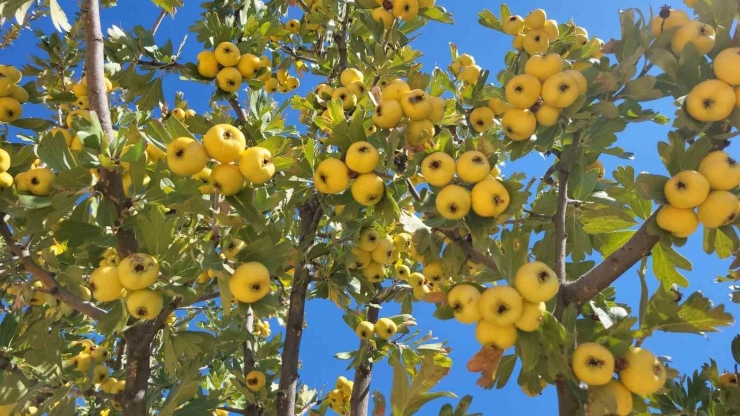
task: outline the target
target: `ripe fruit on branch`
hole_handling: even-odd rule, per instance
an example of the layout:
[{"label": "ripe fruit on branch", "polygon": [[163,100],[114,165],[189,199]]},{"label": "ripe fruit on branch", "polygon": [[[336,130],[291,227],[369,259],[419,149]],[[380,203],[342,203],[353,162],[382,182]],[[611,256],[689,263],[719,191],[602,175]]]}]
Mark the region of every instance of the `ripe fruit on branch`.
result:
[{"label": "ripe fruit on branch", "polygon": [[542,302],[546,302],[553,298],[557,293],[559,289],[559,282],[556,273],[548,266],[544,263],[537,261],[523,264],[517,271],[514,280],[514,285],[521,296],[528,301],[533,303]]},{"label": "ripe fruit on branch", "polygon": [[656,219],[659,227],[664,230],[669,232],[674,236],[680,238],[686,238],[695,232],[699,225],[699,221],[697,216],[693,209],[677,208],[671,205],[661,206]]},{"label": "ripe fruit on branch", "polygon": [[338,159],[332,158],[328,158],[319,163],[313,177],[314,185],[319,192],[326,194],[335,194],[340,193],[349,187],[350,180],[349,171],[345,163]]},{"label": "ripe fruit on branch", "polygon": [[705,80],[694,87],[689,93],[686,98],[686,109],[690,116],[699,121],[706,122],[710,122],[721,121],[729,117],[736,105],[736,94],[732,87],[720,80]]},{"label": "ripe fruit on branch", "polygon": [[138,290],[147,288],[156,282],[159,275],[159,265],[156,258],[148,254],[142,253],[137,253],[128,256],[121,261],[117,268],[117,274],[122,286],[129,290]]},{"label": "ripe fruit on branch", "polygon": [[735,221],[740,210],[740,203],[737,198],[733,193],[726,191],[712,191],[708,196],[705,201],[698,206],[697,215],[698,219],[705,227],[710,229],[720,227],[724,225],[730,224]]},{"label": "ripe fruit on branch", "polygon": [[649,395],[654,393],[662,387],[666,379],[666,372],[662,363],[649,351],[642,348],[633,348],[626,353],[617,361],[616,366],[621,381],[627,389],[636,394],[641,395]]},{"label": "ripe fruit on branch", "polygon": [[269,272],[265,266],[258,262],[250,262],[239,265],[229,281],[229,289],[236,300],[245,303],[253,303],[258,301],[265,297],[270,291],[270,277]]},{"label": "ripe fruit on branch", "polygon": [[521,296],[517,290],[510,286],[496,286],[486,289],[483,293],[479,302],[480,310],[482,318],[498,326],[512,326],[521,317],[523,308],[523,301]]},{"label": "ripe fruit on branch", "polygon": [[475,338],[482,346],[491,346],[501,350],[505,350],[511,347],[516,343],[517,335],[517,328],[513,325],[500,326],[490,321],[483,319],[478,322],[475,331]]},{"label": "ripe fruit on branch", "polygon": [[710,190],[709,182],[698,171],[686,171],[680,172],[667,181],[664,187],[665,197],[671,205],[677,208],[693,208],[699,205],[706,200]]},{"label": "ripe fruit on branch", "polygon": [[502,183],[496,179],[489,178],[477,183],[473,188],[471,193],[472,205],[473,211],[480,216],[485,217],[496,217],[502,214],[508,207],[510,200],[509,193]]},{"label": "ripe fruit on branch", "polygon": [[578,346],[572,355],[571,366],[575,375],[580,381],[592,386],[599,386],[604,385],[610,382],[614,373],[615,363],[614,357],[610,351],[602,345],[595,343],[585,343]]},{"label": "ripe fruit on branch", "polygon": [[447,295],[447,304],[452,308],[455,319],[459,322],[466,324],[476,323],[481,320],[479,305],[481,294],[478,288],[474,285],[462,283],[457,285],[450,290]]},{"label": "ripe fruit on branch", "polygon": [[261,185],[272,179],[275,174],[275,166],[272,159],[272,155],[270,151],[262,147],[251,147],[244,151],[239,159],[239,171],[244,178],[255,185]]},{"label": "ripe fruit on branch", "polygon": [[379,338],[387,340],[397,333],[397,325],[391,320],[387,318],[380,318],[375,325],[375,332]]},{"label": "ripe fruit on branch", "polygon": [[128,293],[126,300],[126,306],[129,313],[137,319],[152,320],[158,316],[162,309],[163,305],[163,300],[160,292],[149,289],[141,289]]},{"label": "ripe fruit on branch", "polygon": [[435,203],[436,208],[440,215],[445,218],[454,220],[463,218],[469,212],[471,205],[471,198],[470,193],[466,188],[456,185],[447,185],[442,190],[437,193]]}]

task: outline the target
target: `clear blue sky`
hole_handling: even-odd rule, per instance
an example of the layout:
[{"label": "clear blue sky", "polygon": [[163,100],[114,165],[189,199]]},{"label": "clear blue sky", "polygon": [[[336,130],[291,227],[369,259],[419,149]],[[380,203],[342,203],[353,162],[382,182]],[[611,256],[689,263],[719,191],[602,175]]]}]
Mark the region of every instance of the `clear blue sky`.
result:
[{"label": "clear blue sky", "polygon": [[[453,391],[459,395],[472,394],[476,397],[470,410],[503,416],[524,414],[551,415],[557,414],[555,389],[550,385],[539,398],[530,399],[523,395],[513,380],[504,390],[483,391],[474,384],[479,375],[466,372],[465,363],[480,348],[473,337],[473,326],[465,327],[453,321],[439,321],[431,315],[433,308],[426,306],[416,306],[414,314],[423,330],[432,330],[438,338],[449,340],[455,364],[451,373],[436,388]],[[422,59],[425,71],[431,72],[435,65],[446,67],[449,63],[448,42],[458,44],[461,52],[474,55],[478,64],[495,73],[503,67],[503,54],[511,46],[511,38],[477,25],[477,13],[486,7],[498,14],[500,1],[436,0],[454,14],[455,27],[432,23],[413,44],[426,55]],[[347,363],[332,357],[336,352],[352,350],[357,347],[357,339],[342,321],[340,311],[329,301],[315,300],[308,303],[307,314],[308,327],[304,334],[301,356],[303,365],[301,380],[313,387],[330,386],[339,375],[352,376],[344,371]],[[523,15],[536,8],[545,8],[549,17],[562,22],[573,18],[578,25],[587,28],[590,34],[606,40],[619,36],[618,9],[658,7],[666,1],[651,4],[644,0],[597,1],[589,0],[573,0],[566,2],[550,0],[520,0],[511,4],[513,13]],[[723,333],[711,334],[706,338],[695,335],[670,335],[658,333],[643,344],[658,355],[670,356],[678,369],[691,372],[712,356],[717,360],[721,368],[733,366],[728,344],[737,331],[731,327]],[[644,171],[666,174],[656,152],[656,143],[666,138],[669,127],[646,123],[632,126],[619,135],[619,145],[638,156],[631,162],[608,156],[602,159],[607,168],[607,175],[620,164],[631,164],[637,172]],[[695,270],[685,274],[691,282],[684,294],[700,290],[716,303],[729,303],[727,284],[712,283],[715,276],[726,273],[729,262],[705,255],[701,249],[701,233],[697,233],[678,251],[692,261]],[[103,11],[103,30],[114,24],[129,32],[137,23],[150,28],[159,11],[147,0],[121,0],[117,8]],[[161,44],[170,37],[176,46],[187,33],[187,29],[199,15],[198,1],[185,0],[186,7],[178,11],[175,21],[168,17],[164,21],[156,38]],[[173,102],[175,91],[184,91],[190,106],[198,111],[205,110],[211,87],[170,77],[165,83],[165,97]],[[12,48],[0,51],[0,64],[23,65],[35,48],[36,36],[25,30]],[[617,285],[619,300],[637,309],[639,296],[639,279],[633,269],[620,279]],[[504,175],[519,171],[541,176],[551,161],[534,154],[503,169]],[[391,368],[384,362],[374,367],[373,387],[390,397]],[[185,48],[182,62],[193,61],[202,47],[191,33]],[[670,98],[646,105],[670,116],[674,113]],[[421,411],[421,415],[436,415],[444,401],[440,398]],[[71,18],[77,11],[77,1],[62,0],[61,5]],[[25,105],[26,115],[47,116],[39,106]],[[53,28],[48,18],[34,24],[49,33]],[[396,314],[399,309],[391,306],[381,312],[381,316]],[[304,93],[313,85],[305,79],[298,93]],[[731,313],[738,314],[740,307],[731,303],[727,306]],[[650,274],[647,279],[652,291],[658,284]],[[684,7],[680,1],[672,0],[667,3],[674,7]],[[273,322],[273,332],[278,330],[277,324]],[[290,96],[278,95],[279,100]]]}]

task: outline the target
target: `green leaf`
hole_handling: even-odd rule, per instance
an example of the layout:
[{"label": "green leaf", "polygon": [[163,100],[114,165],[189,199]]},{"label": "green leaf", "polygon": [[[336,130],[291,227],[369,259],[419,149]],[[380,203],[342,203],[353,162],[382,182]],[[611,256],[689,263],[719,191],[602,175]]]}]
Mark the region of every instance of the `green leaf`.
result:
[{"label": "green leaf", "polygon": [[56,184],[71,189],[79,189],[92,184],[92,175],[89,169],[87,169],[80,167],[76,167],[70,170],[60,171],[58,175],[57,174]]},{"label": "green leaf", "polygon": [[[477,14],[479,18],[478,23],[483,26],[502,32],[503,32],[503,26],[500,20],[488,9],[485,9]],[[506,19],[503,15],[501,19]]]},{"label": "green leaf", "polygon": [[77,165],[73,156],[61,134],[57,134],[53,135],[49,134],[42,138],[37,150],[37,153],[40,159],[46,163],[53,169],[57,171],[69,170]]},{"label": "green leaf", "polygon": [[740,335],[737,335],[733,340],[731,344],[731,350],[733,358],[737,364],[740,364]]},{"label": "green leaf", "polygon": [[[199,371],[202,361],[198,360],[192,360],[183,367],[183,371],[177,383],[170,389],[164,404],[159,413],[162,416],[172,416],[177,409],[179,405],[191,399],[199,390],[199,384],[203,377]],[[205,357],[200,358],[205,360]]]},{"label": "green leaf", "polygon": [[154,255],[159,255],[165,253],[173,239],[176,216],[165,216],[163,207],[158,205],[154,205],[145,213],[140,214],[135,217],[137,228],[137,235],[148,253]]},{"label": "green leaf", "polygon": [[16,314],[5,314],[4,318],[0,324],[0,348],[8,347],[17,333],[19,318]]},{"label": "green leaf", "polygon": [[254,193],[253,189],[243,189],[240,193],[226,198],[227,200],[240,216],[250,224],[259,230],[264,230],[266,226],[266,221],[264,216],[255,208],[253,203]]},{"label": "green leaf", "polygon": [[71,26],[66,15],[60,6],[57,0],[50,0],[49,5],[51,17],[55,28],[60,32],[69,32]]},{"label": "green leaf", "polygon": [[600,248],[600,251],[603,257],[607,257],[613,253],[625,244],[636,233],[633,231],[620,231],[618,232],[613,232],[601,235],[599,237],[603,242]]},{"label": "green leaf", "polygon": [[640,196],[645,199],[652,200],[660,204],[667,204],[664,193],[664,185],[670,179],[664,176],[645,173],[641,173],[637,178],[635,182],[635,190],[638,194]]},{"label": "green leaf", "polygon": [[63,221],[60,228],[55,234],[55,238],[59,241],[66,241],[70,248],[74,248],[87,243],[93,243],[102,246],[114,246],[115,237],[109,234],[102,228],[92,224],[76,221]]},{"label": "green leaf", "polygon": [[678,273],[672,260],[677,254],[670,246],[668,246],[661,242],[654,247],[652,251],[652,255],[653,271],[656,277],[661,283],[664,288],[668,289],[674,284],[684,287],[687,287],[689,282],[685,277]]},{"label": "green leaf", "polygon": [[114,331],[123,329],[126,322],[127,315],[124,311],[123,305],[121,301],[113,302],[113,306],[109,309],[107,314],[99,321],[96,327],[97,332],[104,335],[112,334]]},{"label": "green leaf", "polygon": [[724,305],[714,306],[711,301],[700,292],[695,292],[681,304],[678,303],[678,294],[671,289],[659,288],[649,300],[642,329],[648,333],[657,330],[675,333],[696,333],[717,332],[719,327],[732,325],[734,321],[732,314],[725,312]]},{"label": "green leaf", "polygon": [[160,7],[166,11],[171,15],[175,13],[175,9],[183,6],[183,0],[151,0],[156,6]]},{"label": "green leaf", "polygon": [[35,118],[25,118],[23,119],[19,119],[9,124],[15,127],[31,130],[38,131],[44,131],[49,129],[54,126],[54,123],[50,121],[45,119]]},{"label": "green leaf", "polygon": [[633,227],[637,222],[623,210],[611,207],[600,207],[596,209],[582,209],[580,219],[583,224],[584,231],[590,234],[597,234],[608,233]]},{"label": "green leaf", "polygon": [[27,332],[30,350],[26,351],[24,358],[39,371],[48,375],[54,373],[61,373],[63,367],[61,359],[62,345],[61,328],[56,328],[49,331],[48,328],[50,321],[46,320],[40,320],[35,323]]},{"label": "green leaf", "polygon": [[449,357],[438,355],[438,359],[431,355],[426,355],[423,359],[421,367],[410,383],[407,370],[398,359],[393,359],[392,364],[394,372],[393,383],[391,395],[391,416],[410,416],[416,413],[423,406],[431,400],[442,397],[456,397],[452,392],[435,392],[429,393],[430,389],[440,382],[442,378],[448,374],[452,363]]}]

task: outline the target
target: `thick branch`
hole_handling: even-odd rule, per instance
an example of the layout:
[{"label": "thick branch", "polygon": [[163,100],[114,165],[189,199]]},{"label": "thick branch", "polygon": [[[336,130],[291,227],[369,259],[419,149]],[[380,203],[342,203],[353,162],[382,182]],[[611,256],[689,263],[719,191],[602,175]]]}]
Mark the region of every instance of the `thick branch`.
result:
[{"label": "thick branch", "polygon": [[5,241],[9,249],[18,257],[21,264],[26,271],[34,276],[34,278],[41,282],[49,293],[62,302],[70,306],[74,309],[97,320],[103,319],[107,312],[99,308],[93,304],[82,299],[65,289],[55,278],[54,274],[47,271],[37,264],[30,255],[30,251],[15,240],[5,220],[6,214],[0,212],[0,234]]},{"label": "thick branch", "polygon": [[582,304],[595,296],[610,285],[643,258],[649,255],[652,249],[659,241],[659,235],[651,235],[648,231],[648,225],[652,222],[658,211],[655,211],[651,217],[647,219],[634,235],[625,244],[580,278],[566,287],[564,295],[567,301],[571,303]]},{"label": "thick branch", "polygon": [[241,127],[247,127],[247,113],[242,107],[239,102],[236,98],[232,98],[228,100],[230,104],[236,113],[238,122]]},{"label": "thick branch", "polygon": [[[356,368],[355,373],[353,389],[350,403],[351,407],[350,416],[367,416],[369,411],[370,389],[372,375],[373,363],[366,360]],[[377,297],[369,302],[367,314],[367,320],[375,325],[379,317],[380,308],[378,307],[382,300]],[[371,348],[371,344],[367,341],[360,341],[360,349]]]},{"label": "thick branch", "polygon": [[304,322],[306,295],[311,278],[310,264],[305,255],[314,244],[315,236],[322,214],[322,209],[315,194],[313,194],[308,201],[299,208],[300,221],[299,254],[302,258],[297,265],[290,296],[290,302],[286,326],[286,336],[282,356],[282,365],[277,400],[277,414],[283,416],[295,416],[296,391],[298,379],[298,367],[300,346]]},{"label": "thick branch", "polygon": [[441,229],[437,229],[462,249],[473,262],[484,265],[494,271],[498,270],[497,266],[493,258],[477,250],[466,240],[461,237],[456,231]]}]

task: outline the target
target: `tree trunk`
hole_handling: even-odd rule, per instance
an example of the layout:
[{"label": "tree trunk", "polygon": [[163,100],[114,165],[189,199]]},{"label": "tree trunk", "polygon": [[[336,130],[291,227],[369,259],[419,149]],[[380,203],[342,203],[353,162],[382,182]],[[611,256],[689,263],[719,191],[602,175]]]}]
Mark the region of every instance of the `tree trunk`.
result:
[{"label": "tree trunk", "polygon": [[150,375],[150,360],[151,352],[149,343],[142,343],[141,339],[146,338],[145,334],[149,329],[149,325],[140,325],[142,326],[133,327],[126,331],[125,335],[126,339],[126,386],[122,395],[123,399],[123,412],[124,416],[144,416],[148,414],[148,409],[146,401],[148,382]]},{"label": "tree trunk", "polygon": [[559,415],[562,416],[576,416],[581,409],[579,401],[570,391],[567,385],[567,381],[561,378],[556,381],[556,386],[558,399]]},{"label": "tree trunk", "polygon": [[[370,390],[373,364],[370,362],[364,362],[358,366],[355,372],[354,383],[351,400],[351,416],[366,416],[369,414]],[[369,306],[367,320],[375,324],[378,320],[380,308]],[[367,348],[368,342],[362,340],[360,348]]]}]

